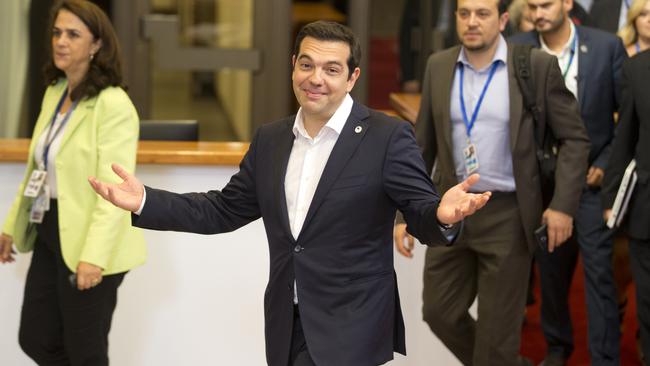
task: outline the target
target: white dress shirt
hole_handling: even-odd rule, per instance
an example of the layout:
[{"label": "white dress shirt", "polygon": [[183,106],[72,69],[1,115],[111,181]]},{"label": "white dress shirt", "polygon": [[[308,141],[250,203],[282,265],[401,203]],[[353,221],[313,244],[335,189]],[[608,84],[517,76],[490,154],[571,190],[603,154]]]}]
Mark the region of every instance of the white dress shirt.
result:
[{"label": "white dress shirt", "polygon": [[[566,72],[565,80],[565,84],[568,90],[578,99],[578,63],[580,44],[579,38],[577,34],[576,28],[571,22],[571,31],[569,39],[562,49],[559,53],[553,52],[546,44],[542,36],[539,36],[542,50],[557,57],[558,62],[560,69],[563,74]],[[574,54],[572,62],[571,59],[571,54]],[[568,66],[570,68],[566,71]]]},{"label": "white dress shirt", "polygon": [[[288,163],[285,179],[285,195],[291,232],[294,239],[298,238],[315,192],[326,164],[337,140],[352,110],[353,100],[348,94],[334,114],[313,139],[305,130],[301,107],[298,112],[293,127],[295,137]],[[294,303],[298,303],[296,286],[294,282]]]}]

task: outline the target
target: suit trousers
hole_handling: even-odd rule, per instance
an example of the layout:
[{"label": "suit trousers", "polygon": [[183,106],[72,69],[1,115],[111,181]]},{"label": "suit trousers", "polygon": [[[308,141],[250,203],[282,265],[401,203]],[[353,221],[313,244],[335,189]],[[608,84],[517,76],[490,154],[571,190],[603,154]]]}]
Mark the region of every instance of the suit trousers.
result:
[{"label": "suit trousers", "polygon": [[573,337],[568,302],[568,296],[577,260],[578,247],[583,261],[588,322],[588,342],[592,365],[619,365],[619,341],[620,335],[616,291],[612,268],[613,232],[607,228],[602,217],[602,207],[599,190],[584,188],[574,221],[574,237],[553,253],[539,250],[536,254],[539,268],[542,299],[541,306],[541,324],[548,347],[547,354],[568,358],[573,350]]},{"label": "suit trousers", "polygon": [[637,316],[640,330],[641,344],[642,351],[645,356],[646,362],[650,356],[650,239],[643,240],[634,238],[630,238],[629,248],[633,275],[636,288]]},{"label": "suit trousers", "polygon": [[[504,366],[529,364],[519,356],[521,328],[524,315],[529,272],[532,258],[526,240],[515,193],[494,192],[492,197],[485,207],[465,219],[463,228],[456,243],[446,247],[428,247],[425,261],[423,295],[423,317],[435,334],[464,365],[497,365]],[[478,318],[474,320],[468,310],[478,295]]]},{"label": "suit trousers", "polygon": [[289,366],[316,366],[309,353],[301,323],[299,309],[297,305],[294,308],[294,312],[292,336],[289,362]]},{"label": "suit trousers", "polygon": [[63,261],[59,238],[57,201],[52,199],[51,208],[46,214],[42,224],[37,225],[37,237],[26,281],[19,331],[19,343],[24,352],[39,365],[58,366],[97,366],[108,365],[108,335],[117,299],[117,290],[121,283],[125,274],[119,274],[104,276],[100,284],[88,290],[80,291],[68,280],[71,273]]}]

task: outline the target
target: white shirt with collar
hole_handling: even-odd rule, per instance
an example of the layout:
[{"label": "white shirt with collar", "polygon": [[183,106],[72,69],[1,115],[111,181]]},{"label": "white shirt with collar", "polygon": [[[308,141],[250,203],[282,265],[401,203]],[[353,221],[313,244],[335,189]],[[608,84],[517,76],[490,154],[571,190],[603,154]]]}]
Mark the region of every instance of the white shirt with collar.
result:
[{"label": "white shirt with collar", "polygon": [[[292,236],[297,239],[303,225],[315,192],[328,159],[351,112],[354,102],[348,93],[339,107],[334,114],[313,139],[305,130],[302,112],[302,108],[299,109],[294,123],[293,130],[295,137],[288,163],[285,179],[285,192],[288,215]],[[294,304],[298,304],[297,287],[294,281]]]},{"label": "white shirt with collar", "polygon": [[[567,89],[578,99],[578,71],[579,53],[580,44],[579,39],[575,25],[571,21],[571,31],[570,36],[567,42],[559,53],[553,52],[546,44],[541,34],[539,36],[539,40],[541,45],[541,49],[548,53],[557,57],[558,63],[563,76],[566,73],[564,78]],[[573,52],[573,60],[570,59]]]}]

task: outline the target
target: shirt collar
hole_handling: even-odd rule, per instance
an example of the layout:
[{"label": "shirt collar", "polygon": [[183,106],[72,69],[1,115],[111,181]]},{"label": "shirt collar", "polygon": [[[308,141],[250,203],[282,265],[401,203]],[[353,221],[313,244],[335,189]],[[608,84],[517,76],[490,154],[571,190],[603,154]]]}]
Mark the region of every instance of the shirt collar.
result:
[{"label": "shirt collar", "polygon": [[562,50],[558,53],[554,52],[548,47],[543,38],[541,33],[538,35],[540,44],[541,44],[541,49],[548,53],[557,57],[561,57],[570,52],[573,46],[574,39],[576,36],[576,28],[572,21],[570,23],[570,37],[562,48]]},{"label": "shirt collar", "polygon": [[[499,36],[497,48],[492,60],[489,65],[483,69],[486,69],[496,62],[502,62],[503,64],[507,64],[507,59],[508,53],[507,44],[504,37],[500,33]],[[457,59],[457,63],[461,63],[468,67],[473,68],[469,62],[466,56],[464,47],[462,47]]]},{"label": "shirt collar", "polygon": [[[333,131],[339,136],[351,112],[354,103],[352,98],[348,93],[339,107],[321,130],[318,135],[321,135],[326,128]],[[296,116],[293,127],[293,132],[296,137],[300,134],[304,137],[311,138],[305,129],[302,111],[302,106]]]}]

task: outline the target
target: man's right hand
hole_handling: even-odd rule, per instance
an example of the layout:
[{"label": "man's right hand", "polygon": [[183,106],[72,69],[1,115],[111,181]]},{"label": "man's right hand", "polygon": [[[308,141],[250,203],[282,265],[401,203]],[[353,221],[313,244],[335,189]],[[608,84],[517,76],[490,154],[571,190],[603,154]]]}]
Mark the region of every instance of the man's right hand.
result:
[{"label": "man's right hand", "polygon": [[412,252],[414,247],[414,240],[413,236],[409,234],[406,230],[407,225],[402,223],[394,225],[394,241],[395,247],[398,252],[404,256],[408,258],[412,258],[413,256]]},{"label": "man's right hand", "polygon": [[0,263],[11,263],[15,261],[13,254],[14,253],[12,249],[13,239],[12,237],[6,234],[2,233],[0,236]]},{"label": "man's right hand", "polygon": [[551,253],[558,247],[571,237],[573,228],[573,219],[571,216],[559,211],[548,208],[543,212],[543,222],[547,223],[548,239],[548,252]]},{"label": "man's right hand", "polygon": [[140,208],[144,195],[144,186],[135,176],[131,175],[123,168],[117,164],[112,164],[112,169],[119,177],[123,179],[123,182],[119,184],[111,184],[99,181],[94,177],[89,177],[88,180],[93,189],[102,197],[116,206],[131,212],[135,212]]}]

